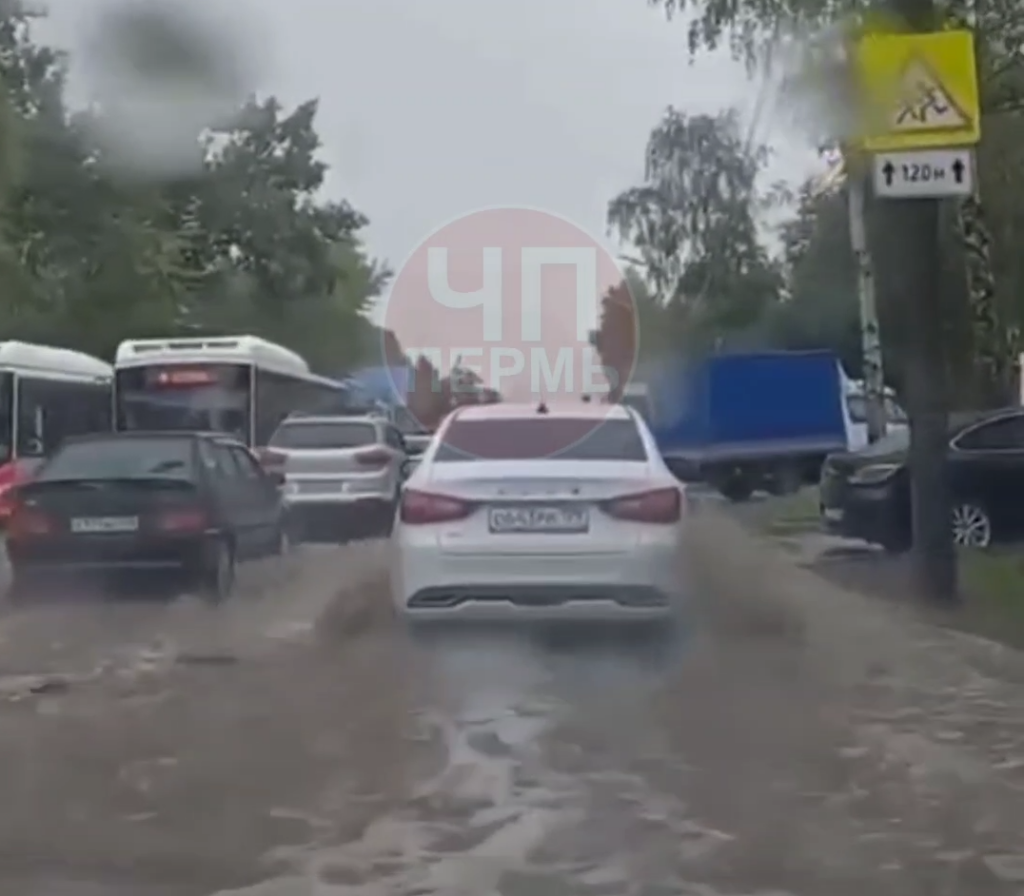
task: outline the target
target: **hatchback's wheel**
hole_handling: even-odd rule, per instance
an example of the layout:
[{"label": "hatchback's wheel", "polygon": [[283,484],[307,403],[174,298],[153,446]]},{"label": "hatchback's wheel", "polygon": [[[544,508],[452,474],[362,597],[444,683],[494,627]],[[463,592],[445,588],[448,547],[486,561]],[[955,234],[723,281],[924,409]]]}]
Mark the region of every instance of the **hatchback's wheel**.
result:
[{"label": "hatchback's wheel", "polygon": [[279,557],[286,557],[290,555],[292,551],[293,545],[289,524],[285,522],[281,524],[276,536],[276,542],[273,554]]},{"label": "hatchback's wheel", "polygon": [[212,546],[204,569],[202,570],[200,586],[203,594],[210,602],[217,603],[221,602],[231,595],[235,585],[236,577],[236,558],[234,548],[226,541],[221,540]]},{"label": "hatchback's wheel", "polygon": [[988,548],[992,542],[992,524],[987,512],[979,505],[968,503],[959,503],[954,505],[952,513],[953,539],[956,545],[973,548]]}]

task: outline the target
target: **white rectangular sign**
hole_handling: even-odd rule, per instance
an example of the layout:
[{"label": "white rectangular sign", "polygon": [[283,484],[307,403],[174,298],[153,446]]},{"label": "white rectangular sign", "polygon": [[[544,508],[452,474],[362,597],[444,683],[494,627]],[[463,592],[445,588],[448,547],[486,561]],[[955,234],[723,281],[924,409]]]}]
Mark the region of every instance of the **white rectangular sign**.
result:
[{"label": "white rectangular sign", "polygon": [[876,196],[886,198],[939,198],[971,195],[974,188],[974,154],[971,148],[950,148],[876,153],[873,159],[874,187]]}]

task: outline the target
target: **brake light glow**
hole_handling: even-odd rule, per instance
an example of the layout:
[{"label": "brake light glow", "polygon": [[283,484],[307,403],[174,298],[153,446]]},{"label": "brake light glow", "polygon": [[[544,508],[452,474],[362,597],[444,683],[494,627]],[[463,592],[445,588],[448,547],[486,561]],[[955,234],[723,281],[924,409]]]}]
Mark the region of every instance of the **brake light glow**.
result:
[{"label": "brake light glow", "polygon": [[411,525],[421,525],[456,521],[467,517],[473,512],[473,504],[452,497],[407,489],[403,492],[400,510],[400,518],[403,523]]},{"label": "brake light glow", "polygon": [[680,521],[682,514],[682,495],[678,488],[669,487],[647,491],[615,499],[602,504],[602,509],[610,515],[618,519],[639,522],[659,524],[673,524]]},{"label": "brake light glow", "polygon": [[7,537],[13,540],[22,540],[50,535],[54,530],[53,522],[46,514],[34,508],[23,505],[17,505],[13,510],[8,524]]},{"label": "brake light glow", "polygon": [[0,467],[0,521],[8,519],[13,512],[17,502],[16,487],[27,481],[29,476],[23,465],[14,461]]},{"label": "brake light glow", "polygon": [[355,456],[356,461],[362,465],[374,467],[383,467],[387,465],[391,462],[392,457],[390,453],[382,449],[376,448],[357,453]]},{"label": "brake light glow", "polygon": [[178,533],[199,532],[204,531],[208,525],[207,515],[200,509],[185,508],[164,512],[157,517],[157,527],[164,532]]},{"label": "brake light glow", "polygon": [[158,373],[156,379],[158,385],[165,386],[189,386],[210,385],[218,383],[217,375],[211,370],[200,368],[178,368],[174,369],[163,370]]}]

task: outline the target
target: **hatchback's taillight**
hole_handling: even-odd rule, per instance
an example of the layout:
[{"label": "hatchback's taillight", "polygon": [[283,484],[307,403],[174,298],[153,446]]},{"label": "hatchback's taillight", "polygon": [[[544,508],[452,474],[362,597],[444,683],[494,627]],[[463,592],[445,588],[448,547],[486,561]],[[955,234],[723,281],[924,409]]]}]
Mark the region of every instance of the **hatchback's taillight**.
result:
[{"label": "hatchback's taillight", "polygon": [[678,522],[682,515],[682,494],[678,488],[669,487],[647,491],[618,498],[602,504],[602,508],[610,515],[618,519],[639,522],[661,524],[673,524]]},{"label": "hatchback's taillight", "polygon": [[363,466],[376,467],[383,467],[391,463],[392,455],[384,449],[374,448],[358,452],[355,456],[356,461]]},{"label": "hatchback's taillight", "polygon": [[173,533],[182,533],[203,532],[208,526],[208,518],[205,512],[200,509],[183,508],[163,512],[156,519],[157,528],[164,532]]},{"label": "hatchback's taillight", "polygon": [[49,516],[36,508],[24,505],[16,504],[12,510],[7,529],[7,538],[14,540],[21,540],[51,535],[54,531],[54,524]]},{"label": "hatchback's taillight", "polygon": [[453,497],[407,489],[403,492],[400,510],[400,519],[404,524],[419,525],[454,521],[466,518],[472,513],[473,506],[469,503]]}]

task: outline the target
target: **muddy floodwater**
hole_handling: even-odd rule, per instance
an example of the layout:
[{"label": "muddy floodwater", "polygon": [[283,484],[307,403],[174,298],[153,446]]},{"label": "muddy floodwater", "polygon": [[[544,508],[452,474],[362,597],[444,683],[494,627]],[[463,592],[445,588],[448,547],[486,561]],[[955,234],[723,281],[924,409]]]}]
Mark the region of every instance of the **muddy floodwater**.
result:
[{"label": "muddy floodwater", "polygon": [[669,896],[832,896],[1019,893],[1024,886],[1017,778],[1024,784],[1024,749],[1016,746],[1024,725],[1008,683],[975,671],[972,690],[952,680],[899,679],[891,668],[854,683],[830,679],[813,635],[779,624],[749,595],[695,593],[682,625],[656,639],[597,630],[432,632],[415,638],[397,624],[384,598],[385,552],[380,543],[305,548],[280,569],[255,570],[232,605],[214,610],[184,595],[172,600],[61,600],[0,615],[0,892],[52,896],[227,896]]}]

